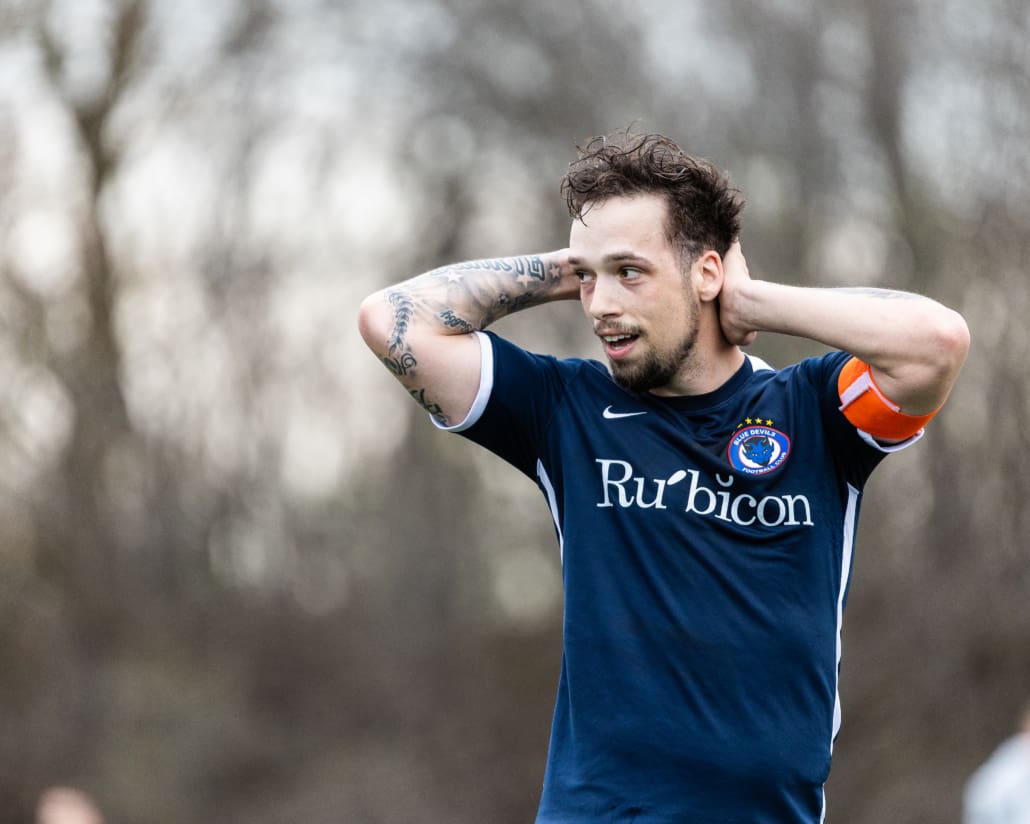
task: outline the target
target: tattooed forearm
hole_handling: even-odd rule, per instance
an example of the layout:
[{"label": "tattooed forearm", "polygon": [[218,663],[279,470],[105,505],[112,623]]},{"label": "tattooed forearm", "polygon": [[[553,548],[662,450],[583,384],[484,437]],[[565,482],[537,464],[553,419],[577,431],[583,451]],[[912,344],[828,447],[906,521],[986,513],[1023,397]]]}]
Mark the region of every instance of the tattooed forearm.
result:
[{"label": "tattooed forearm", "polygon": [[498,319],[514,312],[550,301],[578,296],[578,280],[563,277],[563,259],[556,255],[546,256],[533,255],[456,263],[430,271],[386,291],[385,297],[392,311],[392,324],[385,341],[386,351],[379,353],[382,361],[390,371],[399,376],[411,375],[418,364],[410,342],[415,327],[432,333],[465,334],[484,329]]},{"label": "tattooed forearm", "polygon": [[479,260],[450,264],[427,273],[426,277],[437,282],[442,280],[450,284],[459,284],[466,290],[473,289],[478,292],[484,289],[497,290],[502,294],[519,287],[527,293],[542,295],[556,287],[561,280],[561,267],[556,260],[545,261],[541,256],[522,256],[518,257]]},{"label": "tattooed forearm", "polygon": [[452,264],[434,270],[410,282],[411,287],[420,291],[437,304],[436,317],[445,331],[465,333],[485,328],[499,318],[520,310],[552,300],[562,284],[562,266],[558,260],[534,255],[506,258],[478,260]]},{"label": "tattooed forearm", "polygon": [[465,336],[483,329],[496,320],[517,311],[553,301],[578,298],[580,284],[568,264],[566,250],[546,254],[470,261],[450,264],[402,282],[366,300],[362,308],[362,334],[383,365],[397,378],[415,401],[442,425],[450,425],[449,415],[466,413],[466,392],[477,350]]},{"label": "tattooed forearm", "polygon": [[484,328],[500,318],[537,304],[539,301],[538,297],[532,294],[526,294],[510,296],[501,294],[497,297],[496,304],[485,314],[483,324]]},{"label": "tattooed forearm", "polygon": [[547,268],[540,256],[521,256],[519,257],[470,261],[452,264],[432,271],[429,275],[446,275],[451,280],[460,280],[463,272],[477,270],[491,271],[507,273],[514,273],[518,282],[527,284],[533,280],[544,282],[547,278]]}]

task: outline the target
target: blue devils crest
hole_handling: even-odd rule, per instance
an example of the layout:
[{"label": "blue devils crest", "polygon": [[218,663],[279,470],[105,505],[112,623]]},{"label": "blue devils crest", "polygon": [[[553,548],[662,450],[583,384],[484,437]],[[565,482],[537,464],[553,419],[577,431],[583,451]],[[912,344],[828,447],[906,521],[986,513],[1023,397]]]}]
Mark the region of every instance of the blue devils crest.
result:
[{"label": "blue devils crest", "polygon": [[743,456],[750,462],[763,467],[768,465],[775,453],[775,443],[766,435],[754,435],[745,440],[742,445]]},{"label": "blue devils crest", "polygon": [[762,475],[777,469],[786,459],[790,450],[790,439],[783,433],[769,426],[757,425],[748,425],[737,430],[729,445],[727,457],[734,469],[749,475]]}]

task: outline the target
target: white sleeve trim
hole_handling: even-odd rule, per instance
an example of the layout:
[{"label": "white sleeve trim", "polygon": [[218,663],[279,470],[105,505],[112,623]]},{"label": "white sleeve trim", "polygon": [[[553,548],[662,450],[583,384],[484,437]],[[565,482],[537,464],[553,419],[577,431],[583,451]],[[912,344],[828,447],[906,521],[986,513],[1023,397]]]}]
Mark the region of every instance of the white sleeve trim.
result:
[{"label": "white sleeve trim", "polygon": [[751,354],[746,354],[746,356],[751,363],[753,371],[761,371],[765,370],[772,371],[776,371],[766,361],[759,357]]},{"label": "white sleeve trim", "polygon": [[493,384],[493,357],[492,342],[486,334],[477,331],[473,333],[479,338],[481,362],[481,370],[478,391],[471,407],[464,420],[454,426],[446,426],[430,416],[433,423],[440,430],[451,432],[461,432],[473,426],[483,414],[492,392]]},{"label": "white sleeve trim", "polygon": [[858,435],[868,444],[879,451],[886,453],[891,453],[900,451],[914,444],[923,437],[925,430],[921,429],[916,433],[907,439],[896,443],[881,443],[868,433],[863,430],[855,428]]}]

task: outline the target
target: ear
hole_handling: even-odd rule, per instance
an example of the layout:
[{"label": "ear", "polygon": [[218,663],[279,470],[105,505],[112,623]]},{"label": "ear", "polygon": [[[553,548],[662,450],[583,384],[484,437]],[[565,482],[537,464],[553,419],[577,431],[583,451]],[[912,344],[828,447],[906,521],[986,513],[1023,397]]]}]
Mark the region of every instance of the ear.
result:
[{"label": "ear", "polygon": [[721,292],[724,280],[724,272],[722,258],[716,251],[709,249],[703,252],[693,265],[693,275],[701,302],[710,302],[715,300]]}]

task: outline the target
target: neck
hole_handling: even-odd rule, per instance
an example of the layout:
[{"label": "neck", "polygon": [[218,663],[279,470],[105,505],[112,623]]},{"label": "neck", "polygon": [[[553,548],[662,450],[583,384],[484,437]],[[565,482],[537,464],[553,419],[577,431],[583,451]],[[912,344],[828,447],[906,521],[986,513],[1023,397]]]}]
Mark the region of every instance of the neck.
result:
[{"label": "neck", "polygon": [[651,390],[653,394],[664,397],[679,396],[702,395],[716,390],[732,377],[743,364],[745,356],[740,348],[727,342],[720,332],[717,337],[700,335],[694,350],[677,374],[669,383]]}]

